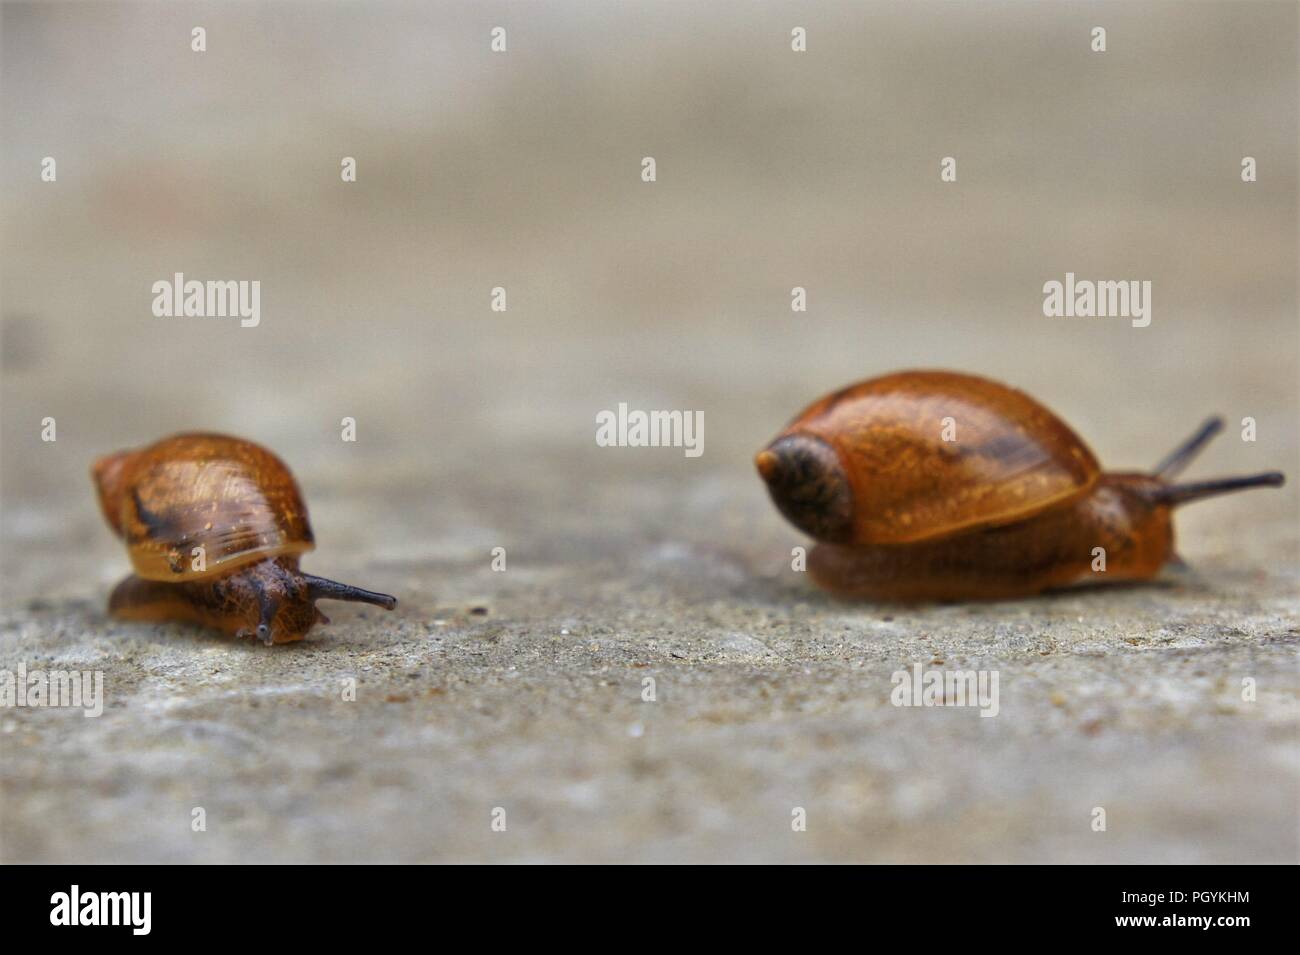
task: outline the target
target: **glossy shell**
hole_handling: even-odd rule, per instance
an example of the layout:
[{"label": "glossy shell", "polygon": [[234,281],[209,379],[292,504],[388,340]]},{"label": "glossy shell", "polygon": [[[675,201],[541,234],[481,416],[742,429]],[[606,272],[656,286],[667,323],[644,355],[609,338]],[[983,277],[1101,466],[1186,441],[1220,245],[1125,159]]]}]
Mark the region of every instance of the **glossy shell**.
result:
[{"label": "glossy shell", "polygon": [[[137,575],[148,580],[182,582],[209,578],[269,557],[300,554],[314,548],[314,541],[299,488],[285,464],[271,452],[251,442],[215,434],[190,433],[172,436],[145,448],[120,452],[96,461],[92,471],[104,515],[115,532],[124,540]],[[195,570],[193,553],[196,547],[204,548],[205,570]]]},{"label": "glossy shell", "polygon": [[[837,542],[853,544],[900,544],[945,537],[965,530],[1011,523],[1081,497],[1094,486],[1101,472],[1093,453],[1063,421],[1023,392],[981,377],[941,371],[909,371],[867,380],[825,397],[804,410],[779,437],[806,435],[822,440],[835,451],[851,489],[850,523]],[[944,441],[945,420],[950,418],[956,440]]]}]

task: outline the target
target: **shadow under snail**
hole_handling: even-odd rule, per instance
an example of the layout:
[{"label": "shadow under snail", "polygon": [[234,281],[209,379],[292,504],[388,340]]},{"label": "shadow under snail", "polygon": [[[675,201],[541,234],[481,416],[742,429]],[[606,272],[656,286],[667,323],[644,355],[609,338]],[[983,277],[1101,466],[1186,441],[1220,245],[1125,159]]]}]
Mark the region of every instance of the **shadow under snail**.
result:
[{"label": "shadow under snail", "polygon": [[91,469],[102,510],[113,531],[124,540],[136,573],[117,584],[109,600],[109,612],[124,619],[156,621],[180,620],[213,627],[242,638],[258,638],[267,645],[301,640],[314,624],[330,622],[314,605],[319,598],[359,602],[394,609],[396,598],[299,572],[299,556],[315,547],[305,505],[292,474],[278,457],[252,442],[217,434],[189,433],[168,437],[146,448],[123,451],[98,460]]},{"label": "shadow under snail", "polygon": [[[1168,561],[1175,560],[1171,511],[1178,505],[1209,496],[1254,487],[1283,485],[1281,472],[1177,484],[1175,478],[1223,424],[1214,417],[1158,464],[1152,473],[1102,472],[1092,452],[1064,422],[1023,392],[981,377],[944,371],[907,371],[867,380],[828,395],[805,409],[754,459],[778,510],[795,526],[820,542],[808,556],[808,570],[817,584],[836,595],[900,601],[1016,598],[1088,580],[1134,581],[1152,579]],[[1100,553],[1105,573],[1094,571]]]}]

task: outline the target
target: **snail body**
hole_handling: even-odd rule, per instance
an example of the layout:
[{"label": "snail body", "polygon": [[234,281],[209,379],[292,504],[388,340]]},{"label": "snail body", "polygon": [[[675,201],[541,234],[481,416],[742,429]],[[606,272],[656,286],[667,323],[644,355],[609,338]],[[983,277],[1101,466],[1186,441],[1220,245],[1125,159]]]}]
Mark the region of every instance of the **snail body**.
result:
[{"label": "snail body", "polygon": [[[1091,451],[1063,421],[1025,393],[981,377],[942,371],[909,371],[868,380],[826,396],[800,413],[756,458],[756,466],[781,514],[819,542],[809,556],[808,569],[816,583],[837,595],[899,601],[993,599],[1024,596],[1094,578],[1115,581],[1151,579],[1174,555],[1172,509],[1180,503],[1247,487],[1281,485],[1284,477],[1277,472],[1191,484],[1175,484],[1172,480],[1223,424],[1211,418],[1151,473],[1103,473]],[[1095,569],[1099,547],[1104,555],[1104,574]]]},{"label": "snail body", "polygon": [[166,438],[146,448],[127,450],[99,459],[91,469],[101,508],[112,530],[123,539],[135,572],[116,587],[109,600],[109,612],[126,620],[181,620],[215,628],[239,637],[255,637],[268,644],[300,641],[314,624],[329,622],[314,606],[322,598],[362,602],[393,609],[395,598],[300,572],[299,556],[315,547],[304,501],[291,472],[277,456],[252,442],[219,434],[187,433]]}]

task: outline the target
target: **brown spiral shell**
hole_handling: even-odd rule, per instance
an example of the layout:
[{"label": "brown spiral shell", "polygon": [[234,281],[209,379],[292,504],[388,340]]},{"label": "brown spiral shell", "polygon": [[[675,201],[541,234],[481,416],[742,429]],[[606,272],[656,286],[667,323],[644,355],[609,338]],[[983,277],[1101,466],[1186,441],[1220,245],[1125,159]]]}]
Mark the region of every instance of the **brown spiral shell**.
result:
[{"label": "brown spiral shell", "polygon": [[[314,549],[314,539],[301,493],[287,466],[266,448],[238,438],[208,433],[184,433],[165,438],[147,447],[119,452],[99,459],[91,469],[102,509],[110,526],[124,541],[137,576],[148,580],[182,582],[205,579],[269,557],[300,554]],[[203,547],[204,570],[194,570],[194,550]]]}]

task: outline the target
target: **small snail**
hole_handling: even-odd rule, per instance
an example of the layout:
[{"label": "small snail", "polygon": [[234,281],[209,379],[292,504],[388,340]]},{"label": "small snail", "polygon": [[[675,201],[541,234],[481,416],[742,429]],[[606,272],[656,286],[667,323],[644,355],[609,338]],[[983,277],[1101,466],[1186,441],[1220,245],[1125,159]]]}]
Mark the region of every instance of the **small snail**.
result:
[{"label": "small snail", "polygon": [[[1253,487],[1282,485],[1285,477],[1277,472],[1191,483],[1171,483],[1223,423],[1213,418],[1148,473],[1103,473],[1091,451],[1062,420],[1022,392],[984,378],[945,371],[907,371],[864,381],[829,395],[806,408],[754,460],[777,508],[790,522],[820,542],[809,555],[808,570],[819,585],[838,595],[900,601],[986,599],[1024,596],[1088,579],[1141,580],[1153,578],[1167,561],[1175,560],[1171,508],[1207,496]],[[1105,574],[1093,570],[1100,553]]]},{"label": "small snail", "polygon": [[114,588],[108,610],[121,618],[140,620],[182,620],[217,628],[241,638],[256,636],[267,645],[301,640],[315,623],[329,623],[313,602],[319,599],[356,601],[393,609],[397,599],[299,572],[298,557],[315,546],[305,507],[293,475],[278,457],[254,443],[218,434],[190,433],[168,437],[146,448],[123,451],[98,460],[91,469],[102,510],[113,531],[125,541],[135,572]]}]

